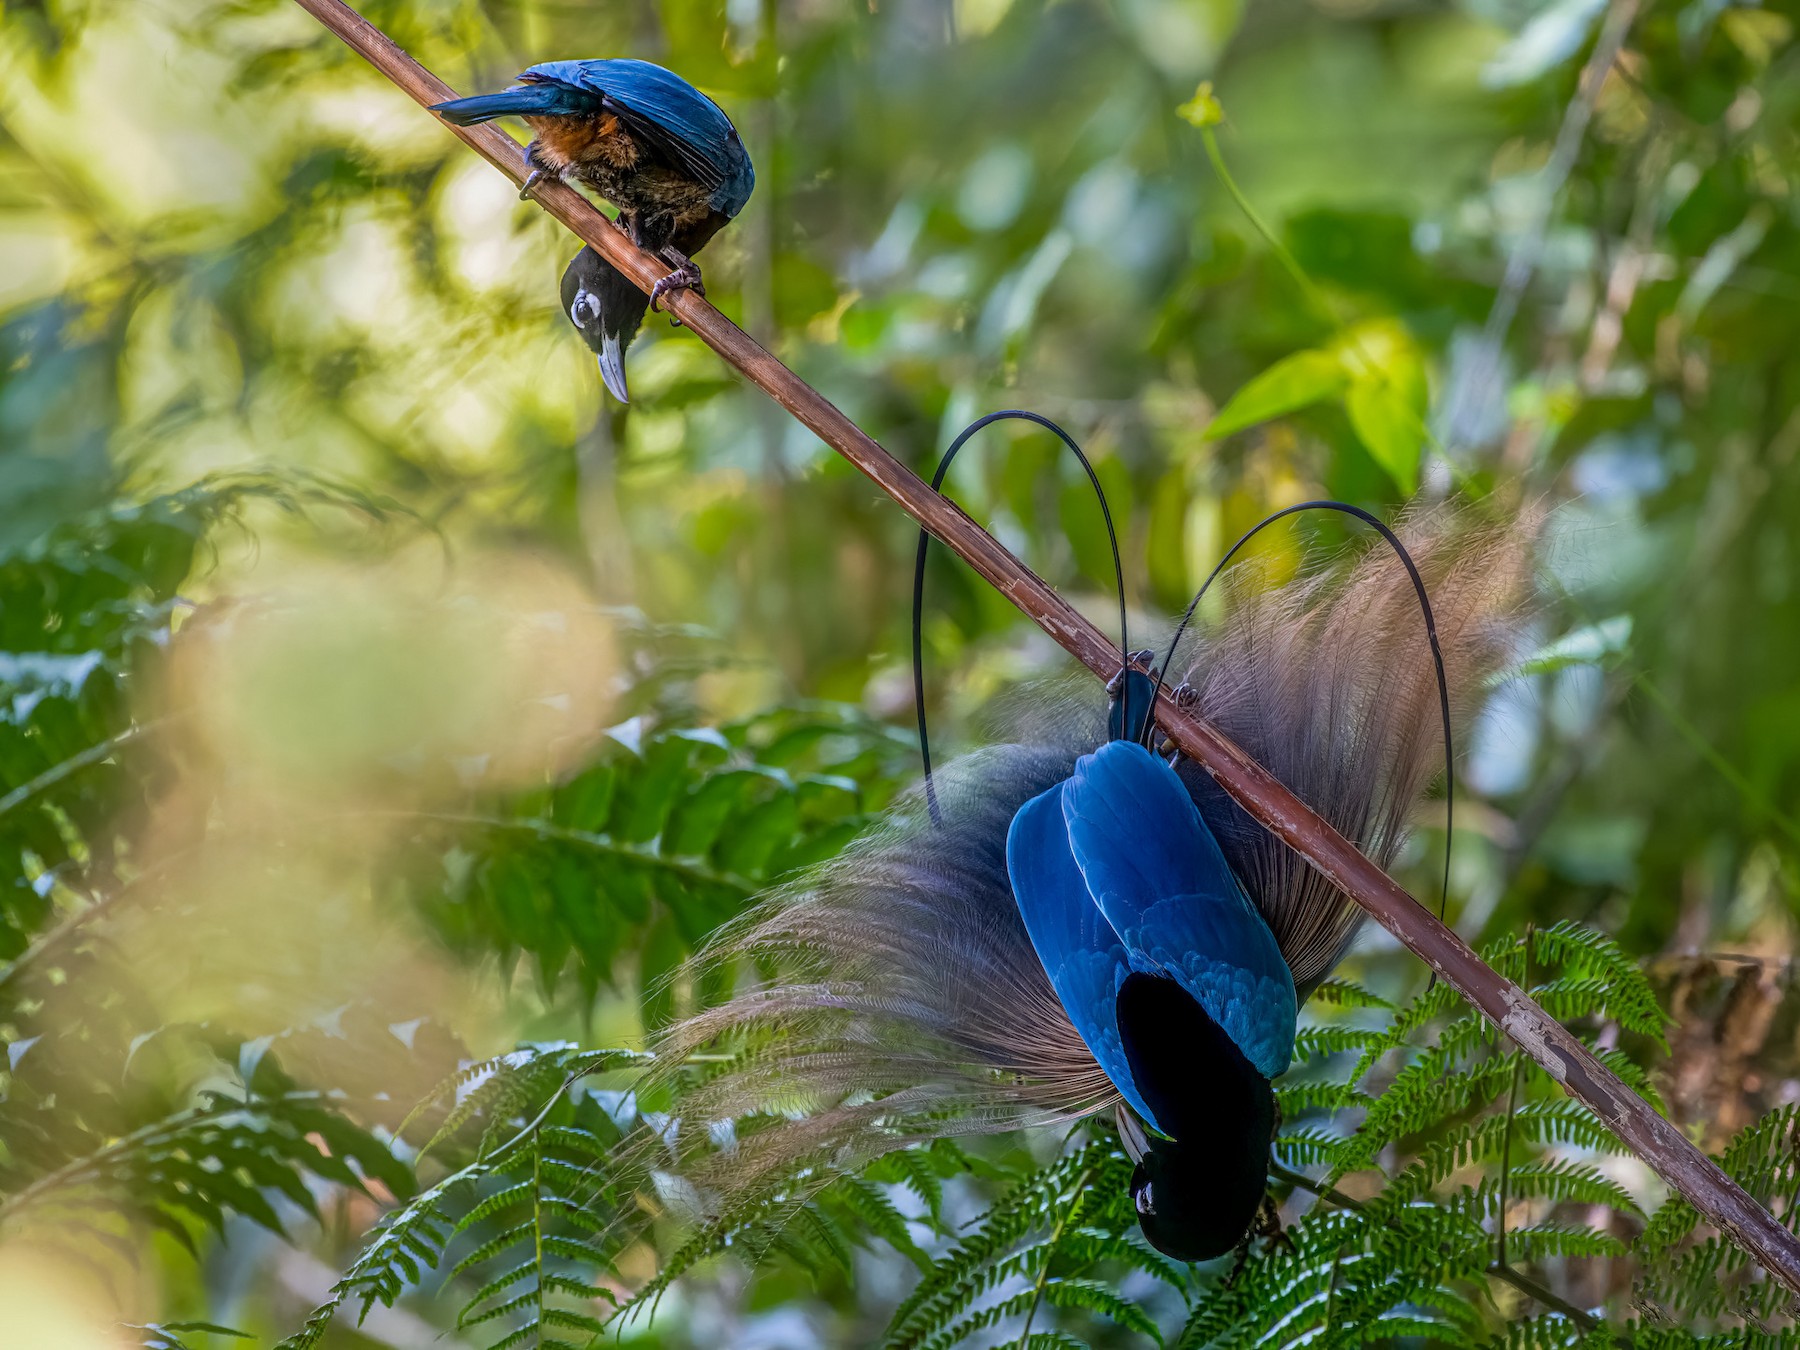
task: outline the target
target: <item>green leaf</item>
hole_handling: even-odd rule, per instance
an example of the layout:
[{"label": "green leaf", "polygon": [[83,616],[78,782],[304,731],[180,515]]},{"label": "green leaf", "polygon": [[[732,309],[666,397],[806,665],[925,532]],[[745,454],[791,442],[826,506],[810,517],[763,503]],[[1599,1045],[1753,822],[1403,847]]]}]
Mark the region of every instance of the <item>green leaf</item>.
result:
[{"label": "green leaf", "polygon": [[1404,496],[1410,496],[1417,490],[1420,458],[1424,443],[1422,412],[1414,409],[1406,398],[1391,385],[1377,378],[1354,380],[1346,393],[1345,406],[1354,431],[1369,453],[1394,481]]},{"label": "green leaf", "polygon": [[1337,396],[1346,386],[1349,378],[1343,362],[1335,353],[1319,350],[1302,350],[1280,360],[1242,386],[1217,413],[1203,433],[1210,439],[1219,439],[1271,419]]},{"label": "green leaf", "polygon": [[1417,489],[1420,456],[1429,435],[1425,420],[1429,393],[1423,355],[1408,329],[1394,319],[1381,319],[1360,324],[1343,334],[1331,347],[1348,377],[1343,401],[1354,431],[1375,462],[1389,474],[1405,496]]}]

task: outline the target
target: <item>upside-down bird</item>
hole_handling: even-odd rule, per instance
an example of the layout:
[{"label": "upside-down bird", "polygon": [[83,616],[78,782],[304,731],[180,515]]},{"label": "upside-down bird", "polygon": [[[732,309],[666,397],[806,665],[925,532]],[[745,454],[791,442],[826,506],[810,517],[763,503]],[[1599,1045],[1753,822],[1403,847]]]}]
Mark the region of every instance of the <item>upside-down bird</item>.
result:
[{"label": "upside-down bird", "polygon": [[[760,985],[674,1025],[658,1046],[665,1063],[723,1044],[730,1060],[681,1092],[678,1110],[704,1142],[706,1123],[754,1116],[763,1124],[710,1154],[703,1145],[684,1164],[703,1209],[721,1217],[749,1195],[796,1195],[794,1177],[824,1178],[921,1139],[1052,1123],[1116,1111],[1140,1227],[1155,1246],[1180,1260],[1210,1259],[1241,1245],[1264,1203],[1270,1145],[1279,1122],[1275,1084],[1294,1048],[1298,1008],[1347,952],[1363,911],[1225,794],[1200,766],[1153,743],[1151,679],[1136,669],[1117,683],[1106,720],[1045,695],[1026,736],[970,754],[938,774],[938,786],[826,867],[779,892],[717,938],[701,966],[758,973]],[[1517,639],[1519,609],[1528,588],[1530,529],[1477,522],[1464,510],[1415,514],[1399,530],[1434,612],[1443,694],[1409,570],[1383,548],[1274,587],[1255,562],[1227,571],[1225,614],[1179,671],[1179,699],[1261,763],[1380,866],[1394,859],[1414,809],[1441,762],[1444,719],[1464,724]]]},{"label": "upside-down bird", "polygon": [[459,126],[519,115],[535,134],[526,154],[533,168],[521,196],[547,174],[585,184],[619,208],[620,220],[636,245],[660,256],[673,270],[656,282],[648,297],[589,246],[582,249],[565,271],[561,285],[563,308],[596,355],[605,385],[623,403],[629,397],[622,359],[646,312],[672,289],[705,289],[693,255],[745,207],[754,187],[754,168],[734,125],[719,106],[673,72],[639,59],[553,61],[528,68],[510,90],[440,103],[433,111]]}]

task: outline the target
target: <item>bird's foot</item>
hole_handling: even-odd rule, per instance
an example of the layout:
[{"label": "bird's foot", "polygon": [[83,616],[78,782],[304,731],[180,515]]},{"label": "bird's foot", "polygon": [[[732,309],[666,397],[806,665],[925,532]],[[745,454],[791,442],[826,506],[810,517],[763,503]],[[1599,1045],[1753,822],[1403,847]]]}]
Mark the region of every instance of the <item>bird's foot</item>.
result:
[{"label": "bird's foot", "polygon": [[1291,1252],[1295,1250],[1295,1245],[1282,1223],[1279,1208],[1272,1196],[1265,1193],[1245,1240],[1261,1238],[1275,1245],[1283,1246]]},{"label": "bird's foot", "polygon": [[[1198,704],[1199,694],[1188,682],[1184,682],[1171,691],[1171,697],[1178,707],[1184,710],[1191,709]],[[1163,741],[1159,748],[1159,753],[1174,767],[1181,754],[1172,738]]]},{"label": "bird's foot", "polygon": [[1125,653],[1125,666],[1105,685],[1105,692],[1110,696],[1116,697],[1124,686],[1126,675],[1129,669],[1145,670],[1155,658],[1154,650],[1144,649]]},{"label": "bird's foot", "polygon": [[[649,307],[652,312],[659,312],[661,298],[667,293],[678,290],[692,290],[704,297],[706,293],[700,269],[692,260],[672,250],[665,250],[661,256],[673,264],[674,270],[657,281],[650,292]],[[671,314],[671,322],[678,327],[682,326],[680,320]]]},{"label": "bird's foot", "polygon": [[1224,1281],[1226,1287],[1233,1286],[1248,1263],[1253,1245],[1259,1239],[1273,1246],[1282,1246],[1292,1253],[1298,1249],[1282,1224],[1279,1208],[1272,1196],[1265,1192],[1254,1218],[1235,1249],[1233,1265]]},{"label": "bird's foot", "polygon": [[547,174],[545,169],[534,166],[522,185],[518,196],[521,201],[528,199],[537,184],[546,178]]},{"label": "bird's foot", "polygon": [[1252,1233],[1246,1233],[1234,1250],[1234,1258],[1231,1268],[1222,1281],[1224,1287],[1229,1289],[1236,1285],[1248,1263],[1253,1239]]}]

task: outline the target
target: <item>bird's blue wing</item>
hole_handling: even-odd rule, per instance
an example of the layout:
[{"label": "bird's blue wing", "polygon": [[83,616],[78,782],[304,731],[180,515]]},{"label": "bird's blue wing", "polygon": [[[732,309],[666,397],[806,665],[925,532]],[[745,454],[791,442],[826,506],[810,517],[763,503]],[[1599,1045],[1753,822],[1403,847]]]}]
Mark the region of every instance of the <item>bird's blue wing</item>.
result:
[{"label": "bird's blue wing", "polygon": [[1119,740],[1080,760],[1064,788],[1061,804],[1071,852],[1097,907],[1127,948],[1133,968],[1169,975],[1200,1003],[1258,1070],[1271,1079],[1285,1071],[1291,1058],[1297,1018],[1294,984],[1272,933],[1239,884],[1177,775],[1166,763],[1137,744]]},{"label": "bird's blue wing", "polygon": [[754,187],[754,169],[732,122],[719,106],[681,77],[653,63],[631,59],[548,62],[529,68],[522,78],[552,81],[600,94],[620,116],[635,139],[683,173],[712,190],[712,206],[727,216],[735,216],[747,201]]},{"label": "bird's blue wing", "polygon": [[1015,898],[1034,947],[1058,997],[1072,1023],[1105,1074],[1141,1117],[1161,1131],[1162,1127],[1150,1113],[1132,1079],[1119,1035],[1115,1008],[1117,992],[1130,970],[1124,945],[1093,903],[1070,849],[1061,801],[1066,781],[1031,799],[1014,815],[1007,838],[1007,864]]}]

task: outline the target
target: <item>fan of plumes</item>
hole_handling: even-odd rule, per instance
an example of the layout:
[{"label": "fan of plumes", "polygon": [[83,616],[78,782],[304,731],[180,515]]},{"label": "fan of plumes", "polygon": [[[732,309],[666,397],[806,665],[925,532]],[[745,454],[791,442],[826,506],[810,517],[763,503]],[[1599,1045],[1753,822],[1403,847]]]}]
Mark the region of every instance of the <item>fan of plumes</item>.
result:
[{"label": "fan of plumes", "polygon": [[[936,776],[944,821],[933,827],[916,795],[884,826],[800,883],[778,892],[716,938],[687,974],[730,973],[757,985],[674,1026],[659,1038],[657,1077],[676,1089],[687,1142],[713,1139],[699,1122],[745,1122],[728,1147],[689,1149],[681,1168],[706,1214],[779,1192],[794,1197],[799,1174],[826,1180],[887,1150],[926,1138],[1069,1120],[1114,1106],[1120,1100],[1061,1009],[1014,904],[1004,858],[1008,825],[1022,803],[1064,778],[1104,734],[1097,707],[1041,701],[1032,744],[1002,744],[965,757]],[[1269,768],[1338,829],[1385,866],[1401,843],[1408,814],[1442,762],[1436,682],[1414,593],[1397,558],[1377,545],[1343,568],[1267,589],[1255,563],[1228,573],[1224,622],[1200,640],[1187,674],[1202,714]],[[1457,724],[1466,723],[1486,680],[1507,658],[1529,579],[1530,524],[1488,528],[1446,510],[1412,516],[1401,531],[1431,590]],[[1242,812],[1196,765],[1182,764],[1183,776],[1241,880],[1270,923],[1303,995],[1332,968],[1353,939],[1362,911]],[[726,1052],[699,1069],[681,1066],[699,1051]]]},{"label": "fan of plumes", "polygon": [[[1264,586],[1261,566],[1246,562],[1223,575],[1225,619],[1199,642],[1182,675],[1196,694],[1195,710],[1267,769],[1383,869],[1394,860],[1419,797],[1444,766],[1438,686],[1417,597],[1403,566],[1388,548],[1376,542],[1346,568],[1314,572],[1277,589]],[[1442,506],[1410,514],[1396,529],[1423,577],[1434,613],[1459,742],[1490,677],[1513,655],[1530,589],[1530,558],[1539,520],[1533,510],[1511,521],[1484,524]],[[1353,941],[1364,912],[1305,861],[1253,820],[1198,766],[1183,760],[1178,768],[1233,868],[1271,926],[1303,998],[1336,965]]]},{"label": "fan of plumes", "polygon": [[801,883],[777,893],[716,937],[693,969],[741,966],[771,975],[765,984],[675,1025],[656,1044],[658,1060],[673,1067],[701,1048],[728,1048],[730,1061],[685,1082],[679,1112],[690,1121],[723,1121],[754,1114],[781,1118],[776,1126],[741,1132],[731,1149],[706,1158],[693,1180],[734,1193],[780,1183],[808,1161],[836,1170],[916,1139],[1072,1119],[1112,1105],[1118,1097],[1064,1014],[1019,917],[1006,871],[1005,844],[1010,818],[1025,801],[1068,776],[1079,753],[1098,738],[1093,731],[1064,747],[1002,745],[968,755],[935,777],[943,824],[933,827],[916,793],[891,820]]}]

